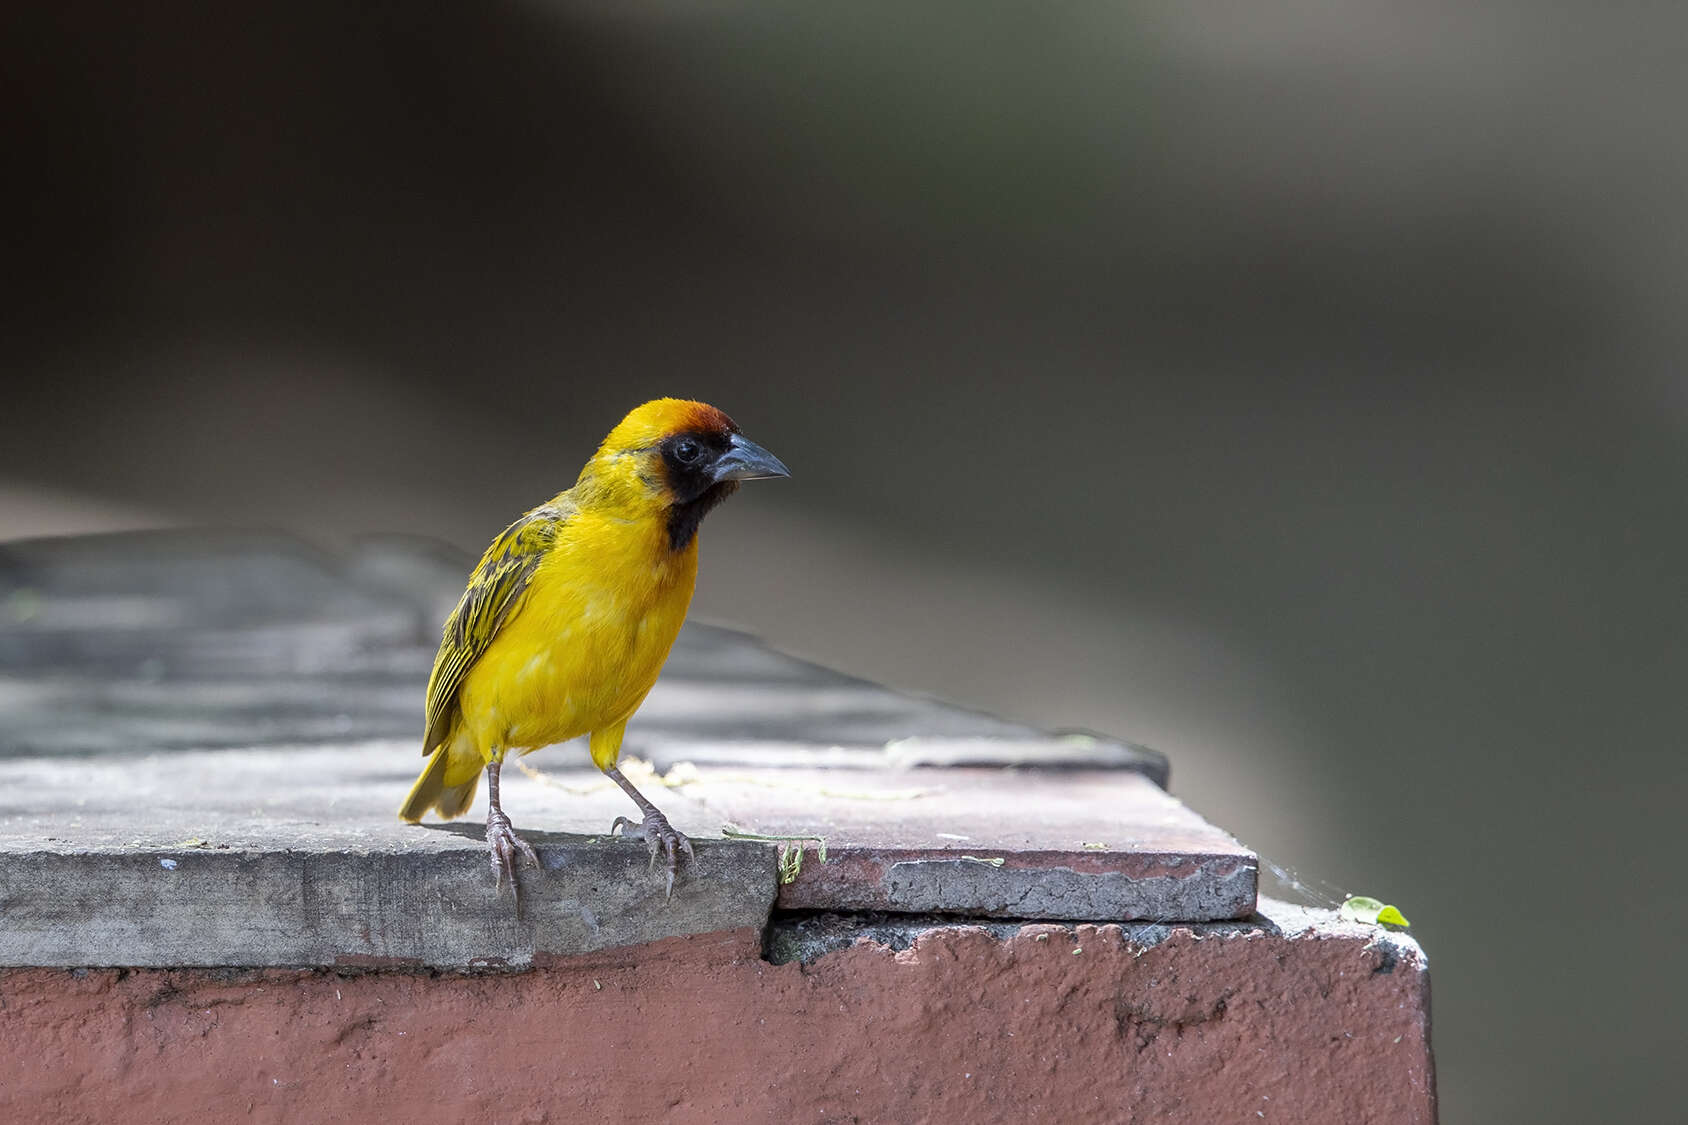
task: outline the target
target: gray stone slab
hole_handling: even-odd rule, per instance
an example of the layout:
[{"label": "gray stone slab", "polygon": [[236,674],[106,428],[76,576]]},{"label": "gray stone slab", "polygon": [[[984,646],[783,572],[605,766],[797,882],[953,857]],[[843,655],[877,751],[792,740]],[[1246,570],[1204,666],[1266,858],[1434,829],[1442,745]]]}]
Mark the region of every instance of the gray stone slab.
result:
[{"label": "gray stone slab", "polygon": [[401,851],[366,851],[304,846],[287,849],[132,848],[128,849],[9,852],[0,882],[0,966],[310,966],[466,969],[529,967],[538,960],[677,936],[764,926],[773,899],[774,863],[766,848],[720,841],[699,841],[696,863],[670,899],[649,874],[642,845],[584,847],[554,834],[533,834],[543,867],[521,871],[522,898],[495,891],[480,841],[454,835]]},{"label": "gray stone slab", "polygon": [[[278,535],[240,532],[150,532],[0,544],[0,757],[193,750],[420,737],[420,701],[445,617],[461,591],[473,561],[419,540],[375,540],[342,561]],[[659,682],[629,729],[626,750],[664,764],[697,755],[695,747],[713,746],[717,762],[747,750],[758,765],[780,764],[755,750],[761,743],[859,751],[855,763],[874,769],[892,763],[889,745],[921,735],[932,765],[944,764],[942,747],[1015,746],[1020,757],[1045,746],[1055,766],[1088,753],[1093,763],[1140,770],[1165,785],[1166,759],[1152,751],[1104,738],[1052,740],[1047,732],[892,690],[779,653],[738,632],[692,621],[685,626]]]},{"label": "gray stone slab", "polygon": [[[1254,856],[1133,771],[871,770],[756,770],[684,763],[662,780],[630,761],[627,769],[701,849],[675,890],[680,909],[655,908],[661,879],[646,870],[641,845],[606,836],[609,825],[629,807],[624,795],[571,746],[538,753],[506,770],[505,804],[523,835],[544,847],[550,876],[525,892],[524,902],[590,900],[575,878],[593,880],[602,929],[559,929],[567,920],[540,916],[532,950],[561,954],[710,927],[758,926],[773,902],[787,909],[880,910],[1093,921],[1140,919],[1207,920],[1245,916],[1254,909]],[[447,966],[498,956],[519,964],[530,954],[523,938],[497,954],[471,930],[448,949],[421,949],[408,937],[418,902],[450,902],[495,912],[479,823],[403,825],[393,811],[422,760],[411,741],[384,741],[142,755],[0,758],[0,957],[42,957],[46,948],[84,948],[95,959],[111,936],[159,935],[184,904],[138,894],[120,857],[136,854],[198,872],[205,854],[310,856],[326,902],[363,902],[371,885],[387,887],[363,912],[363,944],[322,943],[338,931],[336,916],[290,915],[297,945],[259,948],[207,932],[201,954],[217,964],[318,964],[342,955],[395,957]],[[727,824],[758,832],[815,836],[830,844],[824,865],[812,844],[796,880],[776,887],[773,844],[722,841]],[[53,854],[72,856],[86,891],[73,896],[77,910],[41,914],[38,869]],[[261,869],[277,882],[268,892],[209,900],[217,910],[297,902],[299,874],[289,862]],[[132,944],[123,964],[170,964],[167,945]],[[755,854],[763,882],[750,893],[741,885],[738,853]],[[605,853],[629,857],[621,884],[601,881]],[[450,869],[424,879],[426,864],[406,866],[416,856],[439,857]],[[91,930],[74,927],[79,910],[107,920]],[[709,867],[716,854],[732,860],[725,874]]]},{"label": "gray stone slab", "polygon": [[765,834],[814,836],[826,841],[827,861],[811,846],[797,875],[781,888],[778,905],[786,909],[959,913],[971,916],[1108,922],[1143,919],[1202,921],[1245,917],[1254,912],[1258,862],[1252,851],[1206,822],[1134,770],[1018,770],[970,766],[859,774],[795,770],[762,783],[755,776],[698,771],[699,781],[683,790],[733,822]]},{"label": "gray stone slab", "polygon": [[[520,868],[521,902],[494,888],[480,823],[406,825],[393,812],[421,761],[412,743],[388,742],[203,752],[0,760],[0,965],[260,966],[392,964],[434,968],[521,967],[547,955],[563,956],[679,935],[764,926],[776,892],[775,856],[767,845],[718,839],[712,824],[670,801],[676,824],[697,837],[697,857],[668,900],[641,842],[606,835],[614,816],[627,810],[625,797],[604,787],[574,796],[512,771],[504,798],[520,829],[541,855],[542,869]],[[593,771],[581,770],[582,781],[604,780]]]},{"label": "gray stone slab", "polygon": [[[533,964],[534,959],[766,923],[770,909],[895,911],[1070,920],[1206,920],[1243,916],[1254,907],[1255,857],[1165,794],[1163,757],[1092,734],[1056,735],[872,685],[783,655],[731,630],[688,624],[663,676],[628,731],[626,768],[698,847],[669,902],[640,845],[603,835],[631,806],[574,745],[547,749],[506,771],[505,807],[545,859],[543,871],[522,871],[522,907],[493,891],[479,823],[402,825],[394,810],[418,770],[421,697],[442,617],[456,598],[469,561],[433,546],[389,539],[339,560],[272,535],[166,533],[0,545],[0,965],[277,965],[400,964],[440,968]],[[726,823],[757,831],[828,838],[829,863],[812,854],[795,880],[779,885],[773,844],[722,839]]]}]

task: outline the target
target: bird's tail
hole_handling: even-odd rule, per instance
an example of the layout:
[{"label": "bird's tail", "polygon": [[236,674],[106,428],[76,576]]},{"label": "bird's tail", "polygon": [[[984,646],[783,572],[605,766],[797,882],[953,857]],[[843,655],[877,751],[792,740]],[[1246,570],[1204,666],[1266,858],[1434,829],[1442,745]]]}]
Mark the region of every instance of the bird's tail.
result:
[{"label": "bird's tail", "polygon": [[442,818],[449,819],[462,815],[473,801],[480,776],[478,768],[469,773],[467,781],[453,787],[446,784],[454,739],[448,739],[435,749],[399,811],[399,817],[414,824],[431,810],[437,810]]}]

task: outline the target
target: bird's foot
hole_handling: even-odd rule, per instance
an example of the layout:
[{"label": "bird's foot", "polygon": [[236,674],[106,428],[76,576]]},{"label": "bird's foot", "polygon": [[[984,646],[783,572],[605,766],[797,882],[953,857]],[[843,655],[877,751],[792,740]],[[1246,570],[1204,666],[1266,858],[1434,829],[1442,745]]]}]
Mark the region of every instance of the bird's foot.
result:
[{"label": "bird's foot", "polygon": [[666,873],[666,894],[670,899],[682,852],[688,860],[695,858],[692,843],[687,837],[675,829],[660,811],[653,809],[643,817],[642,824],[624,816],[617,817],[610,830],[612,835],[620,828],[627,837],[639,836],[645,840],[650,854],[650,865],[653,869],[660,853],[664,858]]},{"label": "bird's foot", "polygon": [[517,885],[514,864],[518,854],[531,866],[539,867],[540,861],[535,849],[515,834],[510,820],[501,812],[489,813],[486,833],[491,865],[496,881],[496,889],[500,890],[507,877],[516,893]]}]

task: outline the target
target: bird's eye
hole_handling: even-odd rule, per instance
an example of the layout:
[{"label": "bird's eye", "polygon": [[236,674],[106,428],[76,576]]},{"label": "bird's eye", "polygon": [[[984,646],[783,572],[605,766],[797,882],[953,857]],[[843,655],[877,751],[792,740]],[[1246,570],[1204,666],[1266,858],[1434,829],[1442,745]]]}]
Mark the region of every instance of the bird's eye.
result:
[{"label": "bird's eye", "polygon": [[698,443],[689,439],[683,439],[674,446],[674,452],[677,459],[684,463],[691,463],[699,457],[701,449]]}]

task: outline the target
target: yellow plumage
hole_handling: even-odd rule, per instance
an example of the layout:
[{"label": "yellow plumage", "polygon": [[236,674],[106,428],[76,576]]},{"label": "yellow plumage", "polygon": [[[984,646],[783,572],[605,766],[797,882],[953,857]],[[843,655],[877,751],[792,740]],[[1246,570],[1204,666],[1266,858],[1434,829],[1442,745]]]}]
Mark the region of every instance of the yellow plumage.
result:
[{"label": "yellow plumage", "polygon": [[647,807],[614,770],[627,721],[653,686],[682,624],[695,588],[698,561],[697,522],[744,478],[786,474],[775,458],[740,437],[728,417],[702,403],[665,399],[640,406],[612,431],[571,488],[517,520],[486,549],[446,627],[429,685],[424,752],[431,757],[399,812],[413,822],[432,809],[449,818],[468,809],[482,770],[499,765],[508,751],[523,753],[590,733],[591,759]]}]

